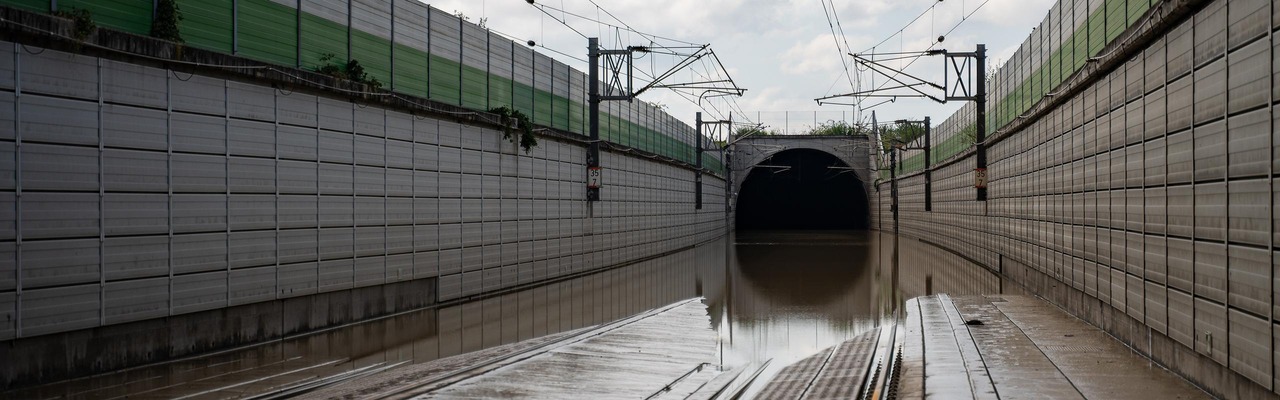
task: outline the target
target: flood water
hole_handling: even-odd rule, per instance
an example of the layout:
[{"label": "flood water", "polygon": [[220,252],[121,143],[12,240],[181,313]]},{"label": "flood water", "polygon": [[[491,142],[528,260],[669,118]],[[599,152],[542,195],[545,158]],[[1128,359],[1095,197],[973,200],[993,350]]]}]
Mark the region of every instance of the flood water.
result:
[{"label": "flood water", "polygon": [[124,396],[150,398],[220,398],[243,397],[317,379],[400,367],[546,335],[613,321],[688,298],[704,296],[714,328],[720,335],[720,363],[725,367],[752,371],[772,359],[757,381],[767,382],[770,375],[784,366],[881,325],[905,299],[931,293],[980,294],[1015,292],[1000,277],[951,253],[913,239],[896,240],[891,234],[860,231],[743,231],[673,254],[623,267],[467,303],[445,305],[244,348],[0,394],[4,398],[108,398]]}]

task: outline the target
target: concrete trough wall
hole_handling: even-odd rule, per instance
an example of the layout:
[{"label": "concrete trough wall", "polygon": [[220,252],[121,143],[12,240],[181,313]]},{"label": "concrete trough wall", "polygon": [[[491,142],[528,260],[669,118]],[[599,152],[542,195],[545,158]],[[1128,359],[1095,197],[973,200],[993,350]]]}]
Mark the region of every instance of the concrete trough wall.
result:
[{"label": "concrete trough wall", "polygon": [[[270,85],[174,71],[0,41],[0,355],[4,386],[110,369],[242,343],[431,304],[450,301],[641,260],[719,237],[724,233],[724,181],[710,175],[704,179],[704,208],[694,210],[694,171],[631,153],[603,152],[603,202],[585,202],[585,144],[545,135],[527,154],[492,128],[355,103],[333,94],[273,89]],[[68,352],[65,357],[49,357],[52,347],[85,348],[100,333],[155,329],[176,331],[205,324],[219,325],[265,313],[289,322],[298,301],[322,307],[334,293],[348,293],[340,303],[377,312],[345,312],[296,329],[271,329],[213,337],[192,347],[159,334],[107,352]]]},{"label": "concrete trough wall", "polygon": [[[1280,166],[1280,144],[1275,137],[1280,74],[1280,7],[1265,0],[1208,0],[1185,21],[1179,21],[1075,97],[988,148],[990,200],[974,202],[971,154],[933,171],[933,212],[924,212],[921,174],[900,179],[901,232],[928,240],[1007,274],[1082,318],[1100,326],[1217,395],[1229,398],[1253,398],[1280,393],[1276,372],[1280,356],[1280,308],[1276,271],[1280,220],[1274,215],[1278,189],[1272,178]],[[874,197],[877,229],[892,230],[887,182]]]}]

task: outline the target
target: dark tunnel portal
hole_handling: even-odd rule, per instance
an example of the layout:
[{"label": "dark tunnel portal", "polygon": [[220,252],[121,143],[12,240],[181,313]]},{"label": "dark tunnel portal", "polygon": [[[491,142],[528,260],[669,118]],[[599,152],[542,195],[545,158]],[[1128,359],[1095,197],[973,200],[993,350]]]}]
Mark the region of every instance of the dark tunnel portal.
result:
[{"label": "dark tunnel portal", "polygon": [[756,165],[744,181],[738,194],[736,217],[737,228],[744,230],[781,229],[851,229],[864,230],[868,228],[868,202],[862,183],[843,161],[832,155],[818,150],[794,149],[780,152]]}]

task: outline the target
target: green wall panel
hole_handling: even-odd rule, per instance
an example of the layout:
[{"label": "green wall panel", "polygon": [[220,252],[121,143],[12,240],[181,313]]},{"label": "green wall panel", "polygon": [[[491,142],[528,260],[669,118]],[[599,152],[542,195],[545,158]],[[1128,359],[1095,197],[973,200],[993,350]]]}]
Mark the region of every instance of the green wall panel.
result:
[{"label": "green wall panel", "polygon": [[464,65],[463,64],[461,74],[461,103],[463,107],[481,110],[489,109],[488,88],[488,72]]},{"label": "green wall panel", "polygon": [[182,12],[183,18],[179,24],[181,35],[187,45],[227,53],[233,53],[234,20],[232,0],[177,0],[177,5]]},{"label": "green wall panel", "polygon": [[57,9],[64,11],[74,8],[88,10],[92,15],[93,19],[99,26],[137,34],[146,35],[150,33],[153,0],[59,0]]},{"label": "green wall panel", "polygon": [[575,102],[571,102],[571,106],[569,110],[569,119],[570,131],[580,134],[585,134],[584,128],[585,124],[585,107],[582,105]]},{"label": "green wall panel", "polygon": [[1145,14],[1150,7],[1150,3],[1146,0],[1131,0],[1128,2],[1127,21],[1127,26],[1131,26],[1135,24],[1142,15]]},{"label": "green wall panel", "polygon": [[513,92],[512,107],[524,113],[532,118],[534,112],[533,97],[534,99],[533,88],[518,82],[514,82],[513,85]]},{"label": "green wall panel", "polygon": [[[298,14],[297,9],[268,0],[176,0],[185,17],[180,26],[185,41],[195,47],[230,53],[270,63],[314,69],[324,65],[320,60],[326,53],[336,56],[327,63],[341,64],[351,59],[359,60],[370,76],[399,92],[480,110],[507,105],[528,114],[535,123],[583,135],[587,134],[587,108],[584,104],[470,67],[361,31],[349,30],[347,26],[307,13]],[[663,133],[609,114],[601,114],[601,138],[682,161],[693,162],[695,158],[693,147],[678,140],[679,132]],[[141,34],[149,33],[152,0],[59,0],[59,9],[88,8],[101,27]],[[35,11],[46,11],[50,3],[45,0],[0,0],[0,4]],[[724,171],[719,161],[707,157],[705,165],[718,171]]]},{"label": "green wall panel", "polygon": [[532,116],[532,120],[536,123],[542,125],[550,126],[552,121],[551,122],[552,95],[544,91],[538,90],[534,90],[534,113]]},{"label": "green wall panel", "polygon": [[1103,7],[1106,7],[1106,42],[1109,43],[1115,40],[1128,26],[1126,15],[1126,10],[1127,4],[1125,0],[1107,0]]},{"label": "green wall panel", "polygon": [[426,97],[428,93],[428,56],[426,52],[404,45],[396,44],[394,54],[394,78],[392,88],[398,92],[421,97]]},{"label": "green wall panel", "polygon": [[1106,37],[1106,30],[1105,5],[1098,8],[1094,13],[1090,15],[1087,21],[1087,30],[1089,46],[1086,54],[1089,57],[1099,54],[1107,42]]},{"label": "green wall panel", "polygon": [[429,98],[438,101],[454,105],[461,105],[461,97],[460,93],[461,87],[460,66],[458,62],[433,55],[430,57],[429,72],[430,70],[429,86]]},{"label": "green wall panel", "polygon": [[51,0],[1,0],[0,4],[15,8],[31,11],[40,12],[46,12],[50,11],[52,5]]},{"label": "green wall panel", "polygon": [[298,62],[297,13],[296,9],[280,5],[269,0],[238,0],[238,54],[252,59],[289,66],[296,66]]},{"label": "green wall panel", "polygon": [[351,59],[359,61],[370,78],[376,79],[386,87],[391,80],[391,49],[390,41],[362,31],[352,30],[351,35]]},{"label": "green wall panel", "polygon": [[343,64],[351,58],[348,52],[348,28],[344,26],[314,15],[303,12],[301,20],[301,55],[301,66],[305,69],[314,69],[326,65],[320,59],[327,54],[331,54],[336,57],[329,62],[339,64]]},{"label": "green wall panel", "polygon": [[574,108],[572,102],[566,98],[557,96],[554,97],[553,116],[553,127],[562,130],[568,130],[570,126],[570,118],[571,110]]},{"label": "green wall panel", "polygon": [[494,108],[502,106],[506,106],[511,107],[513,100],[513,84],[511,80],[500,76],[489,75],[488,95],[490,108]]}]

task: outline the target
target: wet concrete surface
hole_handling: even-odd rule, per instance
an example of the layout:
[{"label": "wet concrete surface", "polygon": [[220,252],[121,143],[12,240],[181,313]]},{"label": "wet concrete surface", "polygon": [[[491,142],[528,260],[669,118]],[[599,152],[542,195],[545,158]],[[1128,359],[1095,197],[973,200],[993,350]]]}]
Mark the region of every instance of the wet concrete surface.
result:
[{"label": "wet concrete surface", "polygon": [[229,351],[2,393],[3,398],[240,398],[318,382],[360,379],[368,375],[397,374],[441,359],[604,324],[683,300],[702,296],[717,342],[711,362],[738,377],[730,386],[741,385],[751,376],[757,377],[744,393],[751,395],[783,367],[881,326],[904,299],[931,293],[974,294],[1016,292],[998,276],[951,253],[914,240],[895,241],[891,235],[856,231],[746,231],[660,258],[591,275],[465,303],[451,304]]},{"label": "wet concrete surface", "polygon": [[1136,353],[1099,329],[1067,314],[1044,300],[1029,296],[939,296],[917,297],[906,302],[906,315],[903,325],[903,359],[897,391],[899,399],[1204,399],[1212,397],[1185,380]]}]

